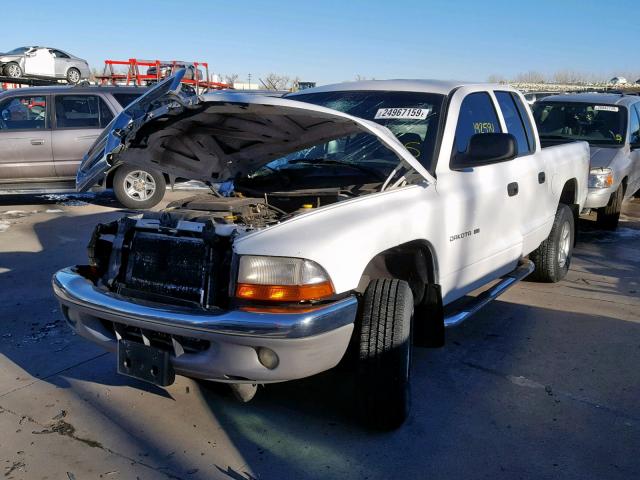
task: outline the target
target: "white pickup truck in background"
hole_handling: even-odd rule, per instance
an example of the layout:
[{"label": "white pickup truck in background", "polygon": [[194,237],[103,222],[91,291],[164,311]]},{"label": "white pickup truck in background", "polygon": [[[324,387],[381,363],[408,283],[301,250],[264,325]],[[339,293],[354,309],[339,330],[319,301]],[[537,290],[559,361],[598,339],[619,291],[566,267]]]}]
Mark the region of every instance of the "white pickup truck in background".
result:
[{"label": "white pickup truck in background", "polygon": [[[585,141],[541,148],[533,118],[521,93],[502,85],[403,80],[354,82],[308,90],[280,99],[219,92],[195,98],[180,91],[179,76],[165,80],[122,112],[91,149],[77,176],[80,189],[120,163],[149,167],[177,176],[220,185],[213,193],[176,201],[166,209],[98,226],[89,245],[90,265],[65,268],[54,275],[53,286],[69,325],[79,334],[117,353],[119,373],[168,386],[176,374],[230,383],[243,399],[252,397],[256,385],[303,378],[335,367],[350,348],[358,359],[354,370],[358,412],[366,424],[378,428],[396,428],[409,412],[411,337],[417,345],[442,346],[445,327],[455,326],[531,272],[535,280],[556,282],[565,276],[571,260],[577,216],[586,202],[590,151]],[[461,304],[466,295],[482,287],[485,291]]]}]

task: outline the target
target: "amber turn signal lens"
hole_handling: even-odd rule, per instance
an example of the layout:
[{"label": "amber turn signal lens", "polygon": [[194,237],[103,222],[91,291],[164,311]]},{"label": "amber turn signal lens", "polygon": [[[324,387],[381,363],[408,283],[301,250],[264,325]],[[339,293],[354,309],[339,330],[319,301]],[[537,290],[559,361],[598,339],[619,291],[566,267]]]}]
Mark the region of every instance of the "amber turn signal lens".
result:
[{"label": "amber turn signal lens", "polygon": [[241,283],[237,285],[236,292],[236,297],[241,299],[271,301],[295,302],[321,299],[333,295],[334,291],[330,282],[322,282],[322,283],[303,285],[265,285],[247,284]]}]

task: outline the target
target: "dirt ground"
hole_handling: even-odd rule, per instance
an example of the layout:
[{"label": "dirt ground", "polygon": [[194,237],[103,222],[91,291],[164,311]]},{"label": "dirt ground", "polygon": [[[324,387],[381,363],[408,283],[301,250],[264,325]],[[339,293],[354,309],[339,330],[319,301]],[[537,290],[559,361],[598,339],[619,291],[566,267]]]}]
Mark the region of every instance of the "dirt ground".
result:
[{"label": "dirt ground", "polygon": [[[640,477],[640,201],[628,202],[619,231],[612,233],[597,231],[589,220],[580,221],[582,229],[569,276],[558,285],[522,282],[471,320],[448,333],[446,348],[414,350],[412,413],[405,426],[393,433],[373,434],[360,428],[353,420],[348,372],[337,370],[300,381],[262,387],[253,402],[240,406],[221,388],[179,377],[173,386],[163,390],[116,374],[115,356],[73,335],[64,323],[50,286],[51,273],[62,267],[86,261],[86,244],[94,225],[123,215],[109,195],[91,196],[25,196],[0,198],[0,478],[29,479],[315,479],[338,478],[379,479],[407,478],[452,479],[628,479]],[[186,196],[189,192],[172,192],[166,200]]]}]

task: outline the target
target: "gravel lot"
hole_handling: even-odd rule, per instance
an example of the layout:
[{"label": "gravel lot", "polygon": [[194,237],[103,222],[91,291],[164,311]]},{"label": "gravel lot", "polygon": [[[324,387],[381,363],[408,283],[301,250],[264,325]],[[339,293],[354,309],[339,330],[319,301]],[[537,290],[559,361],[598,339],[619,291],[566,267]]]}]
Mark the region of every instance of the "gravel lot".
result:
[{"label": "gravel lot", "polygon": [[[523,282],[464,325],[448,333],[447,347],[438,350],[416,349],[414,358],[413,413],[404,427],[392,434],[374,434],[362,430],[352,419],[348,372],[332,371],[303,381],[261,388],[252,404],[239,405],[221,388],[179,377],[174,385],[164,390],[115,374],[115,357],[71,334],[61,316],[50,287],[51,274],[60,267],[86,261],[86,243],[95,224],[122,216],[110,196],[1,197],[0,221],[0,478],[31,479],[234,479],[335,478],[604,479],[640,479],[640,200],[626,205],[622,225],[617,233],[598,232],[585,219],[570,273],[565,281],[555,286]],[[190,194],[183,191],[170,193],[166,201]]]}]

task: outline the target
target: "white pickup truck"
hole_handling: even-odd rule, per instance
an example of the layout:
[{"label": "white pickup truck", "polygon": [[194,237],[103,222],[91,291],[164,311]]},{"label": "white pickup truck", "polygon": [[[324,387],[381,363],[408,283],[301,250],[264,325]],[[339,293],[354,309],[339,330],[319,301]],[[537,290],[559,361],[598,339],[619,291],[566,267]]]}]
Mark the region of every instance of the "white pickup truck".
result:
[{"label": "white pickup truck", "polygon": [[[177,201],[160,212],[150,212],[97,226],[89,246],[90,265],[65,268],[54,275],[53,287],[69,325],[79,334],[117,353],[118,372],[161,385],[171,384],[176,374],[233,384],[236,395],[249,400],[257,385],[307,377],[335,367],[350,348],[357,358],[354,370],[358,411],[367,425],[385,429],[398,427],[408,415],[411,345],[442,346],[445,327],[455,326],[530,272],[538,280],[556,282],[568,271],[575,237],[575,219],[584,204],[588,186],[589,148],[584,141],[541,149],[532,116],[521,94],[503,85],[471,85],[434,81],[377,81],[348,83],[309,90],[280,99],[230,93],[190,96],[180,91],[179,76],[164,81],[121,113],[87,156],[77,176],[80,189],[121,162],[158,169],[172,175],[209,182],[214,192]],[[460,308],[458,300],[483,287]]]}]

